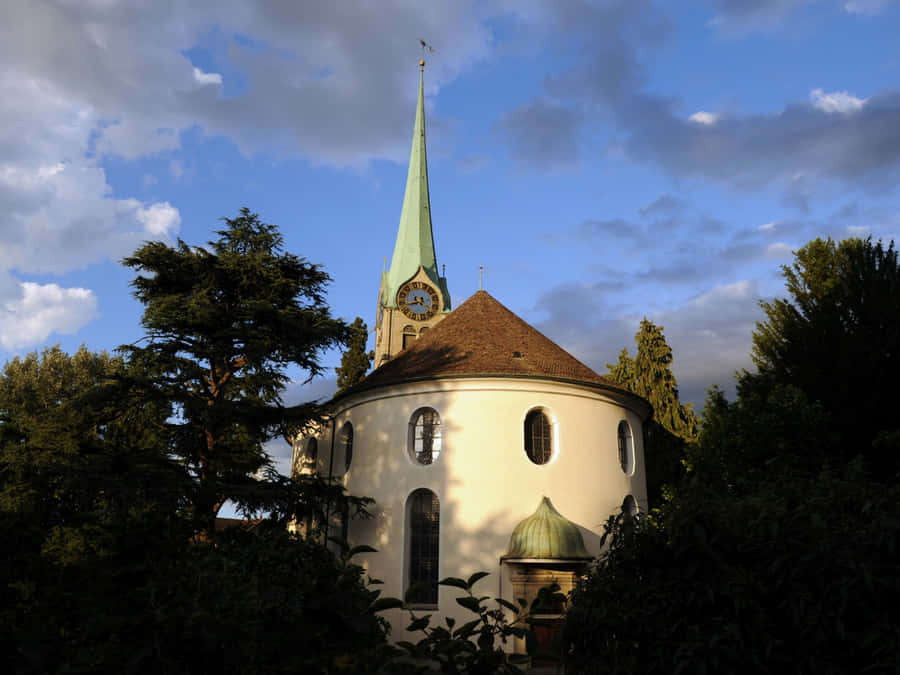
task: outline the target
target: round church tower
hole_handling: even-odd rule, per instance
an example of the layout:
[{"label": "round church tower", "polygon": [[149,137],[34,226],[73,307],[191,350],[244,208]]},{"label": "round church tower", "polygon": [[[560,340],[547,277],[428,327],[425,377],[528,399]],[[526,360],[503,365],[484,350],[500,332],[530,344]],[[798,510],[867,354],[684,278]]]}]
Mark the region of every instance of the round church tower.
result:
[{"label": "round church tower", "polygon": [[[530,563],[520,555],[511,555],[511,536],[544,496],[577,532],[588,555],[598,555],[603,523],[623,507],[646,509],[646,487],[641,426],[652,412],[646,400],[610,384],[483,291],[479,291],[414,343],[370,374],[363,382],[331,401],[331,421],[315,439],[318,455],[315,464],[320,474],[342,477],[349,493],[375,498],[375,519],[352,522],[348,535],[352,545],[367,544],[379,551],[365,556],[370,576],[383,580],[383,595],[402,598],[410,586],[423,584],[411,605],[466,620],[465,612],[455,601],[457,589],[433,585],[445,576],[467,577],[478,570],[492,573],[480,590],[516,601],[509,559],[518,565]],[[554,571],[553,555],[541,555],[542,569]],[[404,639],[402,620],[394,623],[394,638]],[[311,445],[311,436],[298,440],[300,449]],[[564,551],[559,562],[572,563],[572,556]]]}]

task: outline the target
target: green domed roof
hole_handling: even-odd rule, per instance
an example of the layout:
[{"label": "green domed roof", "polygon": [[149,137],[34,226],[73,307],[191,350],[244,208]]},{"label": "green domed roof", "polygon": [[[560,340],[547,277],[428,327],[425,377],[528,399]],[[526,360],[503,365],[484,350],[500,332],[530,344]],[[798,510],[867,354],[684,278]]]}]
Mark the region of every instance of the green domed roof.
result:
[{"label": "green domed roof", "polygon": [[593,557],[585,548],[583,538],[577,526],[557,512],[547,497],[543,497],[541,502],[534,514],[523,520],[516,526],[511,536],[507,552],[501,559],[519,559],[568,560],[589,559]]}]

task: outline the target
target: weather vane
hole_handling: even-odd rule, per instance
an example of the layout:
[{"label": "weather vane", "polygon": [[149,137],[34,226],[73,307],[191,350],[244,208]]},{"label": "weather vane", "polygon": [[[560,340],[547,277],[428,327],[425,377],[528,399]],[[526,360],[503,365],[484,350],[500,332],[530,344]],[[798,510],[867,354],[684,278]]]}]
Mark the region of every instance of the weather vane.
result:
[{"label": "weather vane", "polygon": [[[423,53],[423,57],[426,51],[431,52],[435,51],[432,45],[427,44],[425,40],[420,38],[419,41],[421,45]],[[423,58],[420,62],[420,67],[424,69],[425,62]]]}]

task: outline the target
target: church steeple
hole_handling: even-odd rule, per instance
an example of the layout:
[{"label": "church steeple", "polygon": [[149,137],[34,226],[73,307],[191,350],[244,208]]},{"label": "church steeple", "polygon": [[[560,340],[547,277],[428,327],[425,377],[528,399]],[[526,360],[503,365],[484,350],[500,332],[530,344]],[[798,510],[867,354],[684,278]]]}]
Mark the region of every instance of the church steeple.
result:
[{"label": "church steeple", "polygon": [[[420,266],[431,281],[440,286],[445,286],[438,271],[434,243],[428,177],[425,126],[424,95],[424,61],[420,61],[420,79],[414,129],[405,191],[396,241],[390,267],[387,272],[383,292],[383,302],[389,306],[396,306],[396,293],[402,284],[413,276]],[[446,311],[450,309],[449,295],[443,287],[445,304],[442,309]]]},{"label": "church steeple", "polygon": [[379,316],[376,323],[376,366],[398,352],[423,331],[441,319],[452,307],[445,279],[438,271],[433,235],[426,152],[424,96],[424,61],[420,61],[420,78],[414,127],[406,185],[395,246],[389,269],[383,272],[379,302]]}]

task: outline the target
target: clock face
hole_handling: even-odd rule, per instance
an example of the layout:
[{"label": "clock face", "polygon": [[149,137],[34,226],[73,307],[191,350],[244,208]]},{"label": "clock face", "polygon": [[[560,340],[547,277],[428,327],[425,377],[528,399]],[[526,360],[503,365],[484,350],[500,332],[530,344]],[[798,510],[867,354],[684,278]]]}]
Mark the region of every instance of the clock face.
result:
[{"label": "clock face", "polygon": [[437,311],[439,298],[435,289],[423,282],[410,282],[402,286],[398,294],[398,304],[403,314],[412,319],[422,321],[433,317]]}]

